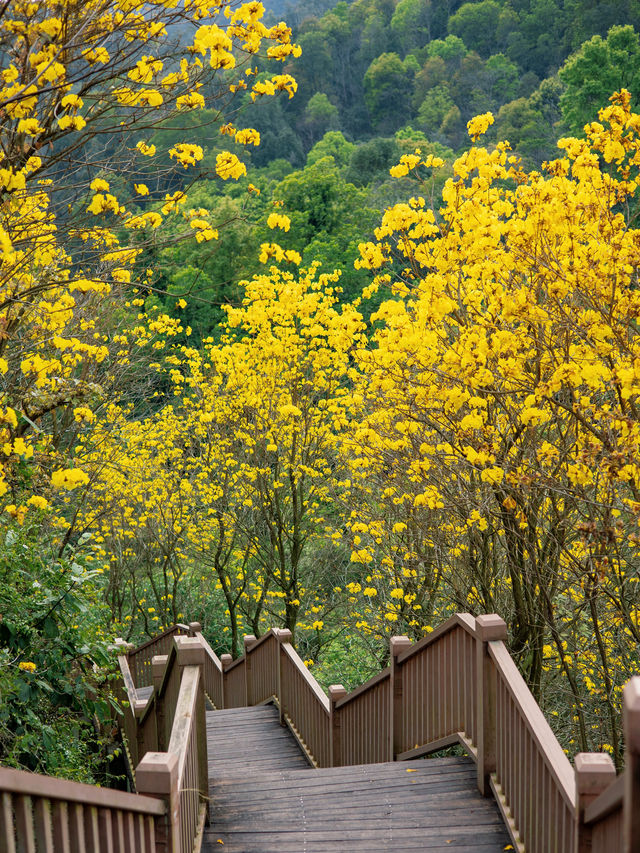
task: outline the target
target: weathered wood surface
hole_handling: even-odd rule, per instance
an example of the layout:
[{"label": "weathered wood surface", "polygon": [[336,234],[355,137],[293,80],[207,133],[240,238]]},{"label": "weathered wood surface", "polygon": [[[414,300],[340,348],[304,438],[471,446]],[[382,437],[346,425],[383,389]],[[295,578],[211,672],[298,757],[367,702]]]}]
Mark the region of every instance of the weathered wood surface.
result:
[{"label": "weathered wood surface", "polygon": [[221,779],[248,771],[252,774],[267,770],[306,769],[309,765],[289,730],[279,725],[278,711],[273,705],[207,712],[207,738],[209,779]]},{"label": "weathered wood surface", "polygon": [[336,853],[358,851],[401,853],[405,851],[444,851],[459,850],[498,853],[510,843],[495,802],[478,794],[475,764],[467,758],[444,758],[316,770],[309,767],[290,733],[278,725],[278,711],[271,706],[208,713],[208,737],[211,790],[211,825],[205,833],[203,851],[223,850],[233,853]]}]

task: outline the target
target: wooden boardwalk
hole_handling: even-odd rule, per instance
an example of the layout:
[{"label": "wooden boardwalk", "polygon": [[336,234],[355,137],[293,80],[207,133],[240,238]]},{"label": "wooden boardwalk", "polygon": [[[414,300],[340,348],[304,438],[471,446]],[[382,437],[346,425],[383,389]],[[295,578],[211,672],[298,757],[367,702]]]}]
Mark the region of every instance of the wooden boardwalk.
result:
[{"label": "wooden boardwalk", "polygon": [[500,853],[510,842],[493,798],[483,798],[477,790],[475,765],[471,760],[459,757],[364,765],[318,770],[310,767],[289,731],[279,725],[277,710],[271,705],[207,713],[207,724],[212,825],[205,832],[203,851],[227,851],[233,853],[334,853],[357,851],[400,853],[404,851],[439,851],[464,850],[479,853]]}]

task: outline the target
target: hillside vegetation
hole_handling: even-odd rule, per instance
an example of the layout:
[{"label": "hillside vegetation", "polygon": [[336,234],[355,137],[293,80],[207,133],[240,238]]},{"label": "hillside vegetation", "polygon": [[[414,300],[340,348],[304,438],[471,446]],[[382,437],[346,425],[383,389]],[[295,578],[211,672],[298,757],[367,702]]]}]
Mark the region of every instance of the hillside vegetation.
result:
[{"label": "hillside vegetation", "polygon": [[568,752],[607,749],[621,765],[620,686],[639,668],[640,382],[640,234],[636,221],[640,158],[638,91],[640,4],[550,0],[398,0],[291,6],[294,31],[258,2],[92,0],[36,3],[10,0],[0,17],[2,91],[0,371],[0,510],[0,762],[103,782],[118,773],[111,733],[111,637],[140,641],[178,620],[200,620],[214,649],[238,654],[243,635],[285,625],[320,682],[355,685],[385,662],[391,635],[424,636],[454,611],[497,612],[507,621],[514,658]]}]

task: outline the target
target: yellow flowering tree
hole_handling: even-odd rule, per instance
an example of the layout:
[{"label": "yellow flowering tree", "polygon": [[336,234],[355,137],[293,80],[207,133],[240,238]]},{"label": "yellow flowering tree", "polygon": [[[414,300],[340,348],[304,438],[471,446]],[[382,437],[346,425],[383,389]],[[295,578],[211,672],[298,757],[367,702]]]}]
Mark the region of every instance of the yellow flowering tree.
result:
[{"label": "yellow flowering tree", "polygon": [[[0,21],[0,101],[3,141],[0,157],[0,285],[3,295],[0,304],[0,413],[3,453],[0,468],[0,493],[14,492],[8,501],[17,514],[26,503],[16,506],[16,474],[21,465],[48,452],[62,426],[74,426],[100,390],[96,377],[108,385],[127,345],[104,320],[118,302],[126,314],[123,293],[132,285],[149,286],[153,274],[135,265],[142,251],[157,243],[156,232],[169,217],[182,219],[184,232],[203,242],[218,236],[207,210],[186,210],[183,192],[157,198],[149,191],[157,148],[148,139],[159,122],[186,111],[213,110],[220,121],[236,92],[249,89],[257,96],[295,87],[289,75],[274,74],[268,87],[251,83],[251,60],[258,54],[275,63],[299,52],[286,25],[265,26],[263,4],[200,0],[138,0],[39,2],[12,0],[4,4]],[[187,142],[176,142],[167,153],[177,169],[194,168],[203,157],[202,148]],[[222,152],[215,169],[220,180],[236,179],[247,170],[234,153]],[[52,485],[69,490],[72,479],[59,476]],[[240,142],[256,144],[255,134],[247,129]],[[174,35],[179,24],[183,48],[179,51]],[[76,420],[71,413],[73,405],[81,410]]]},{"label": "yellow flowering tree", "polygon": [[[65,731],[86,725],[91,676],[71,685],[69,672],[81,667],[91,674],[105,640],[87,614],[103,615],[93,604],[101,586],[102,555],[82,533],[100,470],[84,463],[89,447],[76,452],[79,435],[90,435],[99,409],[124,391],[141,406],[157,386],[143,366],[151,366],[180,326],[167,315],[138,313],[155,278],[148,265],[168,219],[173,221],[170,240],[191,236],[199,243],[217,240],[216,218],[208,210],[188,208],[184,191],[166,192],[172,169],[195,178],[205,152],[187,139],[174,139],[164,152],[152,139],[155,130],[173,117],[202,116],[223,125],[235,94],[247,90],[257,97],[296,89],[290,74],[266,73],[268,84],[254,80],[256,57],[268,68],[299,52],[286,25],[265,26],[262,3],[192,0],[6,0],[0,10],[0,480],[2,588],[21,592],[3,597],[0,655],[13,679],[2,687],[12,706],[28,708],[25,714],[5,714],[0,721],[0,743],[3,759],[38,767],[42,755],[64,756]],[[127,517],[120,527],[128,532],[121,550],[143,540],[146,575],[158,579],[149,568],[159,553],[157,522],[135,530]],[[246,170],[236,153],[219,152],[212,177],[221,181],[238,179]],[[162,619],[176,618],[169,602],[172,572],[181,570],[182,552],[173,544],[168,565]],[[256,133],[247,128],[239,135],[238,144],[257,144]],[[66,692],[68,721],[58,712]],[[68,736],[89,743],[92,732]],[[94,504],[104,506],[100,490]],[[90,528],[104,537],[99,524]],[[127,425],[114,419],[114,429]]]},{"label": "yellow flowering tree", "polygon": [[[390,292],[374,319],[379,324],[372,345],[359,356],[363,379],[357,395],[361,413],[346,445],[355,474],[370,487],[369,509],[350,523],[354,555],[394,586],[378,600],[406,602],[405,589],[388,555],[389,541],[397,541],[402,566],[431,588],[440,575],[438,608],[502,612],[512,629],[512,645],[536,695],[553,683],[555,703],[574,710],[562,723],[583,749],[608,744],[619,762],[618,717],[621,684],[638,667],[638,483],[640,342],[637,331],[640,236],[629,217],[637,192],[640,157],[640,116],[631,113],[629,94],[621,91],[585,130],[586,139],[560,139],[560,156],[538,172],[524,173],[504,142],[489,150],[475,145],[457,160],[438,209],[431,209],[420,195],[385,212],[374,242],[362,245],[360,264],[376,272],[372,289],[385,286]],[[416,154],[391,170],[399,177],[439,165]],[[489,114],[470,121],[469,132],[475,142],[493,121]],[[394,608],[411,626],[411,613]]]},{"label": "yellow flowering tree", "polygon": [[[192,585],[207,584],[207,595],[225,601],[231,648],[236,652],[242,628],[258,633],[278,622],[293,630],[304,615],[301,627],[317,632],[323,627],[317,587],[321,579],[308,554],[313,544],[329,538],[331,508],[341,471],[335,438],[346,422],[346,389],[355,380],[352,363],[355,346],[362,343],[363,322],[355,308],[338,305],[337,274],[318,276],[315,268],[288,273],[275,268],[245,284],[243,306],[228,309],[222,342],[205,341],[202,348],[176,347],[162,361],[170,389],[165,406],[149,418],[137,422],[115,408],[95,426],[79,456],[93,480],[93,501],[82,514],[82,526],[100,531],[118,595],[125,564],[137,616],[148,624],[148,589],[154,597],[154,620],[164,624],[174,614],[165,602],[183,601],[188,589],[178,587],[187,560]],[[176,585],[168,590],[164,574]]]}]

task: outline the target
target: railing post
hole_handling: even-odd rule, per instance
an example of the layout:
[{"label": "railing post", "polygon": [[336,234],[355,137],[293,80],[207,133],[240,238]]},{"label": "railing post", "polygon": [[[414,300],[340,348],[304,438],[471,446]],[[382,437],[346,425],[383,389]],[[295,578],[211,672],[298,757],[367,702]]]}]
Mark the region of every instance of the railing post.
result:
[{"label": "railing post", "polygon": [[331,739],[330,748],[330,767],[338,767],[343,766],[342,737],[340,715],[336,708],[336,703],[348,693],[342,684],[329,686],[328,692],[330,703],[330,735]]},{"label": "railing post", "polygon": [[476,617],[476,672],[477,694],[477,785],[483,796],[490,796],[489,780],[491,773],[496,772],[496,676],[495,667],[488,653],[488,643],[494,641],[505,641],[507,637],[507,626],[503,619],[495,613]]},{"label": "railing post", "polygon": [[[136,760],[140,760],[145,755],[145,730],[141,724],[141,719],[145,712],[149,701],[153,701],[153,696],[148,700],[136,700],[132,709],[136,725]],[[154,739],[152,736],[152,741],[157,749],[158,737],[156,724],[156,735]],[[153,713],[155,724],[155,710]]]},{"label": "railing post", "polygon": [[155,840],[157,853],[180,853],[180,799],[178,789],[178,756],[174,754],[155,752],[147,752],[143,759],[136,767],[136,785],[138,793],[164,800],[167,807],[165,816],[156,820]]},{"label": "railing post", "polygon": [[160,751],[165,751],[167,746],[166,739],[164,705],[164,698],[160,698],[160,689],[163,679],[169,655],[155,655],[152,659],[152,673],[155,701],[155,707],[158,749]]},{"label": "railing post", "polygon": [[197,740],[199,788],[202,800],[206,807],[206,819],[209,823],[209,791],[206,716],[204,680],[205,650],[197,637],[178,637],[174,638],[177,648],[177,665],[182,669],[186,666],[199,666],[198,694],[196,704],[196,736]]},{"label": "railing post", "polygon": [[285,717],[285,709],[283,696],[282,673],[282,663],[283,653],[281,648],[282,644],[291,642],[292,636],[292,632],[288,629],[275,629],[277,641],[277,653],[278,657],[277,666],[277,689],[278,695],[279,717],[280,725],[283,726],[286,724]]},{"label": "railing post", "polygon": [[576,787],[576,815],[575,844],[573,853],[590,853],[592,846],[592,836],[591,827],[587,826],[584,821],[585,809],[616,779],[616,771],[610,756],[604,753],[578,753],[575,758],[574,768]]},{"label": "railing post", "polygon": [[253,705],[254,699],[254,691],[252,671],[250,650],[257,641],[255,635],[245,635],[243,643],[245,659],[245,703],[247,707]]},{"label": "railing post", "polygon": [[222,654],[220,659],[222,670],[222,700],[221,709],[227,708],[227,669],[233,661],[232,654]]},{"label": "railing post", "polygon": [[398,656],[412,644],[409,638],[405,635],[392,637],[390,641],[390,722],[389,745],[389,760],[394,761],[397,754],[402,751],[402,713],[403,691],[402,671],[398,661]]},{"label": "railing post", "polygon": [[623,718],[625,741],[625,781],[623,809],[623,853],[636,853],[640,848],[640,676],[635,676],[625,685],[623,693]]},{"label": "railing post", "polygon": [[202,633],[202,624],[199,622],[188,622],[189,628],[189,637],[195,637],[197,633]]}]

